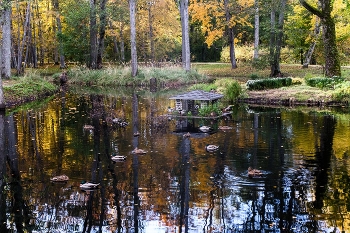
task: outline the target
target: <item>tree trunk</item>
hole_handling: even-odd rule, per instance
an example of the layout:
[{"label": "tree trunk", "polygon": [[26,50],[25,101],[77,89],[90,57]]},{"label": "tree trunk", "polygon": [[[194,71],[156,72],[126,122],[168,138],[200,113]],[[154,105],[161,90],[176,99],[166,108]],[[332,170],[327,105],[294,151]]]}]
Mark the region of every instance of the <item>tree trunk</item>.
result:
[{"label": "tree trunk", "polygon": [[[3,117],[5,117],[3,113],[5,109],[5,103],[3,90],[2,79],[3,74],[2,70],[4,69],[0,69],[0,108],[0,120],[2,120],[0,123],[0,143],[4,143],[3,142],[4,138],[3,128]],[[1,43],[2,41],[0,40],[0,61],[3,61],[2,59],[3,57],[3,44]],[[1,149],[0,150],[0,156],[4,156],[3,150],[3,146],[0,145]],[[3,30],[2,25],[2,19],[0,16],[0,29]],[[2,175],[0,178],[1,179],[0,181],[2,181]],[[3,189],[0,189],[0,193],[2,190]],[[0,171],[1,175],[2,174],[1,172],[3,171]],[[0,187],[1,188],[2,188],[2,184]],[[2,161],[0,158],[0,162]],[[1,162],[0,164],[1,166]],[[0,63],[1,64],[2,62]],[[2,123],[2,126],[1,124]]]},{"label": "tree trunk", "polygon": [[96,13],[96,0],[90,0],[90,58],[88,66],[91,69],[97,69],[97,32]]},{"label": "tree trunk", "polygon": [[[235,39],[234,30],[232,27],[228,26],[227,26],[226,29],[228,34],[228,38],[230,50],[230,55],[231,67],[232,69],[236,69],[237,68],[237,64],[235,56],[234,37]],[[230,11],[228,5],[228,0],[224,0],[225,12],[226,21],[227,25],[228,25],[229,21],[231,20],[231,16]]]},{"label": "tree trunk", "polygon": [[[60,35],[62,34],[62,27],[60,17],[60,13],[59,4],[58,0],[53,0],[53,5],[55,13],[55,16],[57,28],[57,34]],[[60,63],[59,62],[60,68],[61,69],[67,68],[66,67],[64,54],[63,47],[63,43],[60,37],[59,36],[57,37],[56,35],[56,37],[58,44],[58,52]]]},{"label": "tree trunk", "polygon": [[322,32],[324,45],[325,67],[325,76],[330,77],[341,76],[341,68],[340,63],[339,56],[336,44],[336,38],[335,25],[334,20],[331,14],[333,7],[332,8],[333,1],[329,0],[320,0],[319,5],[321,9],[316,8],[312,6],[304,0],[299,0],[302,6],[303,6],[310,12],[320,18],[322,27]]},{"label": "tree trunk", "polygon": [[270,42],[270,55],[271,63],[270,61],[271,68],[271,72],[270,76],[272,77],[281,76],[280,63],[280,54],[282,45],[283,35],[284,13],[285,8],[287,0],[282,0],[279,9],[279,14],[277,28],[277,32],[276,29],[276,10],[273,6],[271,12],[271,32],[270,37],[271,35]]},{"label": "tree trunk", "polygon": [[138,70],[137,57],[136,38],[136,0],[129,0],[130,20],[130,25],[131,33],[130,37],[131,43],[131,73],[132,77],[133,77],[137,76]]},{"label": "tree trunk", "polygon": [[125,64],[125,45],[124,41],[123,28],[123,24],[120,29],[120,58],[123,64],[124,62]]},{"label": "tree trunk", "polygon": [[191,66],[190,61],[190,48],[189,29],[189,24],[188,5],[188,0],[181,0],[180,3],[180,11],[182,30],[182,61],[183,67],[186,71],[190,71]]},{"label": "tree trunk", "polygon": [[259,57],[259,29],[260,25],[259,16],[259,0],[255,0],[254,8],[255,8],[254,28],[254,52],[253,59],[258,59]]},{"label": "tree trunk", "polygon": [[101,14],[100,18],[100,22],[99,41],[98,45],[97,64],[97,68],[100,69],[102,68],[102,61],[104,45],[105,30],[107,22],[106,15],[106,6],[107,0],[101,0],[100,7]]},{"label": "tree trunk", "polygon": [[[0,63],[1,65],[0,69],[1,73],[1,78],[6,79],[10,78],[11,74],[11,8],[10,6],[8,7],[4,7],[4,9],[2,15],[2,20],[1,24],[3,25],[2,28],[2,36],[3,34],[2,40],[2,44],[1,42],[0,47],[2,54],[2,59],[0,59]],[[9,5],[9,1],[7,0],[8,1],[4,1],[5,6]]]},{"label": "tree trunk", "polygon": [[307,52],[306,52],[304,57],[303,68],[308,68],[309,63],[310,64],[312,57],[316,44],[316,42],[320,34],[320,24],[318,20],[317,21],[315,27],[314,33],[315,35],[314,41],[311,43],[309,48]]},{"label": "tree trunk", "polygon": [[17,68],[16,66],[17,75],[19,75],[23,73],[24,72],[24,68],[22,64],[23,54],[24,47],[26,43],[28,35],[28,33],[30,25],[31,6],[31,1],[28,1],[27,6],[26,13],[26,17],[24,25],[24,30],[23,35],[22,42],[18,47]]},{"label": "tree trunk", "polygon": [[153,64],[155,60],[155,51],[154,46],[153,29],[153,22],[152,7],[154,3],[155,2],[150,1],[149,3],[148,1],[149,6],[148,11],[149,27],[150,46],[151,48],[151,63]]}]

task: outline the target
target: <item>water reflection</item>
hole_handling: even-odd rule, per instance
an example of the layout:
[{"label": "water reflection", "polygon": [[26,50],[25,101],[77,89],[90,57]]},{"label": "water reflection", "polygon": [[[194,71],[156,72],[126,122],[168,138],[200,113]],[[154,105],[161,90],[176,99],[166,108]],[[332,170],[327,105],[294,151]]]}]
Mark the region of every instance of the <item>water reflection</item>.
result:
[{"label": "water reflection", "polygon": [[[236,106],[230,118],[215,120],[189,119],[185,120],[171,119],[164,115],[170,103],[166,94],[133,91],[126,95],[114,94],[75,94],[63,92],[54,99],[38,108],[26,109],[0,116],[0,208],[0,232],[187,232],[263,232],[268,231],[291,232],[335,232],[346,231],[349,223],[349,156],[350,113],[343,112],[315,112],[308,110],[273,109]],[[100,183],[99,188],[92,190],[80,190],[79,185],[83,180]],[[71,179],[66,183],[51,183],[49,178],[65,173]],[[263,176],[251,179],[246,172],[249,166],[259,169],[263,172]],[[198,132],[199,125],[209,125],[216,130],[209,133]],[[206,144],[219,144],[219,151],[208,153],[205,149]],[[115,162],[111,160],[111,155],[123,155],[127,159]],[[148,152],[142,155],[130,153],[137,147]],[[113,124],[115,118],[123,120],[126,124]],[[92,125],[92,129],[84,130],[84,125]],[[190,131],[191,137],[182,136]]]}]

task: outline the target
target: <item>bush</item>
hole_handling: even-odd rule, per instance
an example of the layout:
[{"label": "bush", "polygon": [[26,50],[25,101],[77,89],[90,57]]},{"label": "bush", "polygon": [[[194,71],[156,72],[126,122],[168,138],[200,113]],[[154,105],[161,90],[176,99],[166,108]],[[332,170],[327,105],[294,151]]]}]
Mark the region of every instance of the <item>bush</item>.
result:
[{"label": "bush", "polygon": [[234,80],[227,85],[225,91],[224,89],[224,94],[225,98],[229,101],[233,101],[233,102],[237,100],[242,93],[242,88],[240,84],[236,81]]},{"label": "bush", "polygon": [[214,105],[209,105],[206,107],[200,108],[198,114],[199,112],[199,116],[205,117],[209,117],[218,116],[222,114],[222,111],[218,105],[219,104],[212,104]]},{"label": "bush", "polygon": [[248,90],[262,90],[275,88],[279,88],[284,86],[288,86],[292,85],[292,79],[288,77],[289,78],[273,78],[254,80],[248,80],[246,84]]},{"label": "bush", "polygon": [[333,94],[332,95],[333,98],[338,101],[346,101],[350,102],[350,82],[344,82],[335,86],[335,90]]},{"label": "bush", "polygon": [[344,78],[338,77],[329,78],[327,77],[313,77],[309,78],[306,78],[305,80],[307,85],[313,87],[322,88],[320,89],[327,88],[334,88],[335,85],[340,83],[344,81]]}]

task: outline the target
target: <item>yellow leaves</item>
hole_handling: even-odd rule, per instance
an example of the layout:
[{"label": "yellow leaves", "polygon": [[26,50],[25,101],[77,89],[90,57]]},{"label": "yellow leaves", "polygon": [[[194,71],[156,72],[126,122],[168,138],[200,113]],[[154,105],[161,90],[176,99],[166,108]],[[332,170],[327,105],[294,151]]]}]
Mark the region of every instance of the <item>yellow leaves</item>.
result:
[{"label": "yellow leaves", "polygon": [[211,30],[213,31],[208,31],[208,34],[205,41],[208,46],[208,47],[212,46],[213,43],[218,39],[222,37],[223,31],[221,30]]},{"label": "yellow leaves", "polygon": [[254,5],[254,0],[237,0],[230,3],[227,10],[230,15],[229,21],[227,21],[225,12],[225,8],[222,1],[209,0],[205,1],[201,0],[191,0],[189,7],[190,16],[192,21],[201,23],[201,27],[202,33],[206,35],[206,42],[209,47],[217,40],[224,36],[224,32],[226,27],[232,28],[242,26],[248,26],[252,27],[250,20],[251,15],[248,13],[248,9]]}]

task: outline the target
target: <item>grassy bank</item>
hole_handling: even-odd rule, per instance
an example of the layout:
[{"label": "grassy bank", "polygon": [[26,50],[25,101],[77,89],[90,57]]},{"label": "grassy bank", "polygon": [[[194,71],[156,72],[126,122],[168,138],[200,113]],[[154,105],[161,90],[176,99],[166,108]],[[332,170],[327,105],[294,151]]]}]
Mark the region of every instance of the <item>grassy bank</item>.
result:
[{"label": "grassy bank", "polygon": [[3,88],[5,101],[7,107],[16,106],[20,104],[39,99],[52,95],[58,91],[59,87],[53,83],[51,79],[41,77],[38,73],[31,73],[21,77],[15,77],[8,80],[3,80]]},{"label": "grassy bank", "polygon": [[[140,67],[137,77],[131,77],[130,67],[121,67],[107,66],[101,70],[90,70],[78,67],[74,67],[67,69],[68,77],[68,85],[111,87],[119,86],[148,87],[152,78],[156,78],[158,88],[178,88],[184,85],[196,84],[196,88],[208,90],[213,89],[228,95],[233,94],[224,90],[228,85],[227,80],[233,79],[239,82],[242,88],[241,98],[252,99],[268,99],[273,100],[292,99],[299,102],[308,102],[313,101],[317,102],[346,101],[350,101],[350,69],[345,67],[342,70],[344,82],[331,87],[311,87],[304,81],[310,78],[317,77],[323,77],[323,66],[311,66],[305,70],[299,65],[281,65],[281,69],[284,76],[293,78],[293,86],[259,91],[250,91],[246,89],[246,81],[253,79],[261,79],[268,78],[270,70],[267,68],[262,70],[254,69],[250,64],[238,64],[238,69],[231,69],[230,64],[226,63],[193,63],[192,68],[190,72],[186,72],[179,66],[160,68]],[[51,95],[59,90],[59,76],[61,72],[58,67],[52,66],[44,69],[32,70],[27,70],[24,77],[14,77],[9,80],[3,80],[6,105],[11,106],[16,105]],[[220,82],[221,78],[225,80]]]}]

